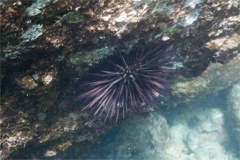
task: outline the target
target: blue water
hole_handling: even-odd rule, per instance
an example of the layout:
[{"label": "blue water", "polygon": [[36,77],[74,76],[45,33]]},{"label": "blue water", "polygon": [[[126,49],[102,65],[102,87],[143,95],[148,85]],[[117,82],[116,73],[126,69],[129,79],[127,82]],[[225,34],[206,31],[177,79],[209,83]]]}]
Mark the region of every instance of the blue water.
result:
[{"label": "blue water", "polygon": [[[219,159],[220,154],[216,151],[224,152],[222,156],[226,156],[230,159],[238,159],[239,155],[239,145],[235,140],[235,135],[231,130],[231,126],[229,123],[227,111],[227,96],[229,92],[229,88],[216,95],[209,95],[193,102],[186,104],[178,104],[177,106],[173,107],[162,106],[157,109],[146,117],[137,116],[133,118],[125,120],[124,122],[116,126],[109,132],[101,136],[98,143],[85,150],[80,150],[76,147],[72,146],[68,151],[64,158],[73,159],[130,159],[155,159],[166,160],[171,159],[175,160],[182,159],[189,159],[191,156],[198,160],[205,157],[212,157],[212,159]],[[154,129],[155,127],[149,127],[154,125],[159,126],[158,120],[158,116],[166,118],[167,125],[171,131],[168,131],[166,137],[173,139],[174,135],[170,135],[172,130],[186,123],[189,129],[188,135],[183,138],[183,143],[176,144],[172,142],[166,141],[168,144],[162,142],[166,140],[161,138],[161,134],[157,139]],[[223,130],[214,129],[218,124],[209,128],[209,126],[204,124],[214,120],[210,118],[209,113],[211,111],[218,111],[222,113],[224,122],[222,126]],[[201,143],[197,148],[191,146],[190,135],[196,132],[200,136],[192,139],[195,141]],[[194,115],[198,120],[194,119],[193,126],[189,127],[188,123]],[[182,144],[187,151],[181,151],[182,153],[176,151]],[[212,143],[203,142],[205,137],[212,139]],[[185,131],[179,133],[179,137],[184,137]],[[211,148],[207,150],[201,149],[201,145],[206,145],[205,148]],[[199,130],[202,126],[207,128],[200,132]],[[175,147],[173,151],[172,151],[170,146],[174,144]],[[218,123],[222,123],[220,119]],[[210,152],[211,149],[216,150]],[[170,155],[166,154],[166,150]],[[219,117],[217,113],[216,117]],[[155,131],[159,133],[159,130]],[[152,129],[145,129],[148,128]]]}]

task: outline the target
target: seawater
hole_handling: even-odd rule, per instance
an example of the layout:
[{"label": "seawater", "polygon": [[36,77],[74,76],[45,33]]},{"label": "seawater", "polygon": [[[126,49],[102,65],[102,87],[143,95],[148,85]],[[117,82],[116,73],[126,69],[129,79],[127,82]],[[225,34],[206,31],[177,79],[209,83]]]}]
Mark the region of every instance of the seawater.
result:
[{"label": "seawater", "polygon": [[237,160],[240,156],[240,146],[236,140],[236,133],[232,132],[235,125],[231,120],[228,108],[229,104],[229,98],[228,98],[231,88],[229,88],[216,95],[208,95],[188,103],[180,103],[173,107],[159,104],[158,108],[154,112],[150,113],[146,116],[134,116],[117,125],[108,133],[101,136],[99,143],[94,145],[90,148],[85,150],[79,150],[73,146],[68,152],[64,158],[73,159],[107,159],[111,160],[116,159],[131,159],[135,160],[144,159],[173,160],[204,160],[208,159],[215,160],[222,160],[226,159],[231,160]]}]

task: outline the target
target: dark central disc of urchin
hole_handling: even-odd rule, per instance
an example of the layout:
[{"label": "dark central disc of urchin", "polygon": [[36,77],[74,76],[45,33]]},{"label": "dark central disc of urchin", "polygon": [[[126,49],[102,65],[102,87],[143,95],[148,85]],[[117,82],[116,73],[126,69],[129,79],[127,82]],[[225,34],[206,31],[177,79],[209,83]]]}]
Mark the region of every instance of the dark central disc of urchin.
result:
[{"label": "dark central disc of urchin", "polygon": [[176,78],[179,72],[179,68],[176,68],[174,64],[182,61],[181,56],[177,55],[176,50],[162,45],[157,45],[150,47],[146,47],[133,53],[126,55],[117,57],[109,62],[108,61],[107,67],[99,68],[98,73],[90,73],[92,81],[86,83],[81,86],[87,90],[76,98],[76,100],[85,100],[88,104],[81,110],[94,109],[94,115],[105,116],[105,121],[115,116],[117,121],[120,116],[124,118],[129,111],[141,111],[143,105],[153,102],[164,93],[169,92],[170,88],[169,85],[172,80]]}]

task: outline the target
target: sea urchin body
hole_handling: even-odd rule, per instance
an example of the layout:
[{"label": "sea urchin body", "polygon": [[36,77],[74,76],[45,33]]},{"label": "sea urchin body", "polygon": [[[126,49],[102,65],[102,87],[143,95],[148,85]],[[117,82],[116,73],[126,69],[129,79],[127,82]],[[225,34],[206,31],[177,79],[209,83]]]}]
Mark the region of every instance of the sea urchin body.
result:
[{"label": "sea urchin body", "polygon": [[115,62],[111,62],[107,68],[100,69],[98,73],[92,73],[92,82],[88,82],[84,85],[88,90],[76,98],[78,100],[84,100],[88,102],[86,106],[82,110],[89,109],[94,109],[94,115],[104,115],[105,119],[110,119],[114,116],[116,116],[116,121],[118,120],[120,115],[124,118],[127,111],[141,110],[141,105],[153,102],[158,96],[165,92],[169,91],[169,85],[174,78],[178,75],[179,71],[178,69],[174,68],[174,63],[181,61],[182,58],[176,54],[176,50],[170,48],[166,49],[165,47],[161,46],[155,46],[150,48],[146,48],[133,54],[122,56]]}]

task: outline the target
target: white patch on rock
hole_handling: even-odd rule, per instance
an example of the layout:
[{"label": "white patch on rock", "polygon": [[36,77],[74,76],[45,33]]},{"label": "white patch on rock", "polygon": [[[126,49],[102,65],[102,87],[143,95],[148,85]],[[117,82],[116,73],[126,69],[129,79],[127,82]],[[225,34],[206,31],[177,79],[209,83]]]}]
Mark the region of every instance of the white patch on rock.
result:
[{"label": "white patch on rock", "polygon": [[41,13],[41,10],[39,10],[43,8],[50,3],[50,0],[36,0],[36,3],[33,3],[30,7],[26,8],[28,9],[26,10],[28,15],[31,16],[35,16]]},{"label": "white patch on rock", "polygon": [[21,37],[23,40],[23,42],[27,42],[32,41],[36,39],[42,35],[43,33],[43,25],[39,24],[38,25],[34,25],[24,33]]},{"label": "white patch on rock", "polygon": [[127,16],[126,12],[122,12],[119,16],[120,17],[118,17],[114,20],[117,22],[123,22],[127,17]]},{"label": "white patch on rock", "polygon": [[199,9],[195,9],[190,12],[185,18],[186,19],[181,22],[180,23],[179,25],[184,27],[188,26],[192,24],[198,19],[201,9],[197,8]]},{"label": "white patch on rock", "polygon": [[202,3],[203,3],[204,0],[186,0],[185,4],[184,2],[184,7],[183,8],[189,7],[194,8],[195,8],[196,5]]},{"label": "white patch on rock", "polygon": [[228,114],[231,124],[230,122],[232,129],[233,133],[235,133],[235,135],[234,135],[239,142],[240,144],[240,81],[236,84],[235,84],[231,90],[229,95],[228,96]]}]

